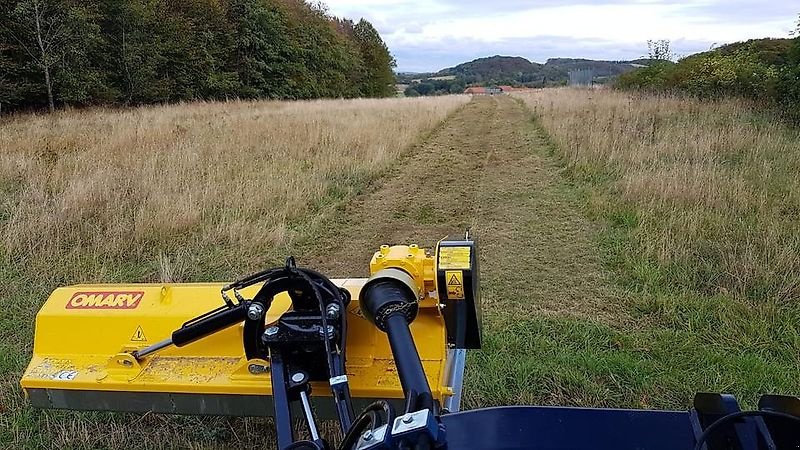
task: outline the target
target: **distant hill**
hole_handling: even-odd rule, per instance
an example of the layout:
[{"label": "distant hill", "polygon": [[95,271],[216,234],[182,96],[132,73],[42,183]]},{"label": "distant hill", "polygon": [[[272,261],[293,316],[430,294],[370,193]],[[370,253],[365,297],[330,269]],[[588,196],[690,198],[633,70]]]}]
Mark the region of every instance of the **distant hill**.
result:
[{"label": "distant hill", "polygon": [[481,58],[439,71],[435,76],[454,75],[468,84],[514,84],[530,86],[537,86],[557,84],[563,84],[568,78],[569,72],[573,70],[589,69],[594,71],[595,77],[601,78],[613,77],[637,68],[635,64],[646,65],[648,60],[628,61],[599,61],[586,59],[554,58],[550,59],[544,64],[532,62],[522,57],[503,56],[497,55],[492,57]]},{"label": "distant hill", "polygon": [[481,58],[452,67],[441,70],[437,75],[453,75],[466,78],[477,77],[485,79],[493,79],[504,78],[524,73],[533,73],[541,70],[542,65],[534,63],[522,57],[496,56]]},{"label": "distant hill", "polygon": [[651,60],[643,59],[632,61],[610,61],[583,59],[557,58],[550,58],[544,66],[556,70],[563,72],[567,77],[569,71],[576,70],[592,70],[595,77],[600,78],[613,77],[632,70],[639,66],[651,64]]},{"label": "distant hill", "polygon": [[437,95],[462,92],[466,86],[473,85],[489,86],[494,85],[509,85],[517,87],[538,87],[562,85],[567,83],[570,71],[588,69],[593,70],[595,82],[604,82],[619,75],[650,64],[650,60],[644,59],[633,61],[599,61],[587,59],[555,58],[547,60],[544,64],[533,62],[523,57],[494,55],[490,57],[480,58],[432,73],[396,73],[397,82],[408,96],[425,95]]}]

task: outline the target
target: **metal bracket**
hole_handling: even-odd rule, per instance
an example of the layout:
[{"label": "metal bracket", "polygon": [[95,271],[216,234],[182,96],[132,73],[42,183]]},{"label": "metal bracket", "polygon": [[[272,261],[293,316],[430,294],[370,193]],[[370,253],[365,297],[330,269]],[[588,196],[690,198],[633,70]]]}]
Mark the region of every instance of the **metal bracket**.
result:
[{"label": "metal bracket", "polygon": [[444,401],[443,407],[446,411],[451,413],[460,411],[460,406],[463,388],[463,382],[466,358],[466,349],[448,349],[445,372],[445,377],[448,386],[452,389],[452,393]]},{"label": "metal bracket", "polygon": [[141,374],[142,367],[137,359],[129,353],[118,353],[111,358],[110,358],[105,368],[105,373],[99,376],[98,380],[107,378],[107,376],[119,378],[123,378],[128,381],[132,381]]}]

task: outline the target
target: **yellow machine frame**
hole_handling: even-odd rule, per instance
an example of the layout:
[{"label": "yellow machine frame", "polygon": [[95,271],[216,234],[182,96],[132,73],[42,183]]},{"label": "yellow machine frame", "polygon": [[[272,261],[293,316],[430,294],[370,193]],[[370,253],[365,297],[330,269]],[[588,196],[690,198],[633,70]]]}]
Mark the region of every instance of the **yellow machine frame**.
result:
[{"label": "yellow machine frame", "polygon": [[[163,339],[188,320],[221,305],[220,294],[223,283],[83,285],[58,288],[50,296],[37,315],[33,357],[20,383],[35,406],[76,409],[148,410],[221,414],[269,415],[269,404],[262,401],[270,394],[269,360],[246,360],[242,345],[242,325],[236,325],[180,348],[171,347],[138,361],[131,353]],[[373,257],[369,267],[372,273],[387,267],[401,267],[419,282],[419,314],[410,326],[434,399],[450,405],[460,394],[463,351],[448,350],[446,332],[437,292],[436,258],[415,245],[383,247]],[[352,396],[357,399],[402,399],[403,394],[386,336],[364,318],[357,302],[366,278],[332,279],[336,285],[349,290],[352,300],[347,309],[347,372]],[[265,406],[232,411],[214,405],[214,395],[258,399]],[[275,321],[292,305],[288,295],[284,293],[276,297],[267,315],[267,323]],[[161,401],[150,395],[146,402],[131,400],[138,398],[126,394],[166,395]],[[261,286],[255,285],[241,291],[245,297],[254,295]],[[319,396],[331,395],[325,386],[312,384]],[[180,402],[190,398],[195,406],[182,408]]]}]

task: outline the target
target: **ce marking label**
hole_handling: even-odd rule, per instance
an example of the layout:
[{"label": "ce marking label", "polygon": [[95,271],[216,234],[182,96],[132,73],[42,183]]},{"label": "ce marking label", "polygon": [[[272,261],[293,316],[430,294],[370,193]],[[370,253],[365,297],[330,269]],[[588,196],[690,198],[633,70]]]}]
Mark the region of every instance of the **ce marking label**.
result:
[{"label": "ce marking label", "polygon": [[78,371],[74,370],[63,370],[58,372],[53,375],[53,379],[63,381],[69,381],[73,380],[78,375]]}]

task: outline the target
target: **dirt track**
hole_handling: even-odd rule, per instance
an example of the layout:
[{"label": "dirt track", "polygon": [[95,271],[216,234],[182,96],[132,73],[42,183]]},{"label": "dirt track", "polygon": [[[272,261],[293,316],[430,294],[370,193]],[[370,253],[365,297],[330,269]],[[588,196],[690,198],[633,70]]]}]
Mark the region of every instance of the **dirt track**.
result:
[{"label": "dirt track", "polygon": [[415,243],[429,247],[445,236],[461,236],[468,227],[480,242],[484,310],[489,319],[505,317],[510,312],[568,315],[618,321],[619,315],[591,239],[592,230],[558,175],[558,168],[543,156],[545,145],[526,109],[511,97],[477,97],[453,115],[398,166],[377,183],[379,187],[349,205],[338,223],[312,244],[300,257],[302,262],[334,276],[366,276],[370,257],[380,244]]}]

